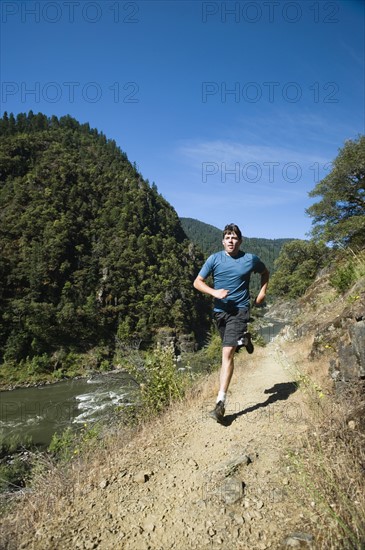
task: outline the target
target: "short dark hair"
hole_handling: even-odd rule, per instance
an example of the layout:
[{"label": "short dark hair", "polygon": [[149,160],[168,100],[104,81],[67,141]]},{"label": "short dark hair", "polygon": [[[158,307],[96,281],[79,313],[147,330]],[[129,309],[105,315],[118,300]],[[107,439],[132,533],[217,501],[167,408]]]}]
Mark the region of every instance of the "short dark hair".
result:
[{"label": "short dark hair", "polygon": [[223,231],[223,239],[227,234],[231,233],[235,233],[239,239],[240,240],[242,239],[242,235],[240,230],[239,227],[235,224],[231,223],[226,225]]}]

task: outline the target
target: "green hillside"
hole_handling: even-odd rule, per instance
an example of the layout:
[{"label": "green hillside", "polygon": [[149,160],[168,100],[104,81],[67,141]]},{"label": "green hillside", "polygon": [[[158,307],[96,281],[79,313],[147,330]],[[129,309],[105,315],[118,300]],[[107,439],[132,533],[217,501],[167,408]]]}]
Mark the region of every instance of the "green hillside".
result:
[{"label": "green hillside", "polygon": [[161,327],[169,327],[178,333],[193,333],[198,339],[207,327],[207,300],[193,289],[192,282],[203,259],[201,254],[187,238],[174,209],[141,175],[115,143],[87,124],[81,124],[69,116],[59,118],[30,113],[16,116],[4,114],[0,122],[0,281],[0,359],[15,366],[25,360],[31,371],[66,368],[71,353],[94,352],[93,358],[110,360],[118,344],[135,338],[149,342]]}]

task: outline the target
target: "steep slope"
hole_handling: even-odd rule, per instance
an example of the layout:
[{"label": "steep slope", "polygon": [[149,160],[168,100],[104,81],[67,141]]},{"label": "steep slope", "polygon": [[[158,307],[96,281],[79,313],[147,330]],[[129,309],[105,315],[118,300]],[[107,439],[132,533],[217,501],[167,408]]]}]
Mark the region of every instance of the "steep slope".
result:
[{"label": "steep slope", "polygon": [[104,457],[103,463],[89,464],[70,494],[52,502],[52,497],[39,507],[36,532],[22,532],[20,547],[41,550],[84,548],[139,550],[150,549],[176,550],[222,548],[229,550],[253,548],[260,550],[280,547],[281,542],[295,531],[308,532],[308,525],[302,514],[303,504],[296,491],[293,475],[284,457],[287,445],[298,441],[307,428],[307,419],[303,408],[303,418],[293,423],[304,402],[294,383],[292,374],[285,370],[275,343],[253,355],[240,354],[226,412],[227,426],[218,425],[207,415],[213,404],[217,375],[212,375],[210,382],[198,398],[176,407],[158,422],[150,425],[121,449]]},{"label": "steep slope", "polygon": [[[349,378],[351,394],[339,398],[329,374],[331,362],[341,356],[341,346],[349,345],[348,339],[362,329],[365,311],[364,278],[360,279],[341,297],[328,287],[328,273],[324,273],[290,309],[295,320],[282,334],[264,348],[256,348],[253,356],[241,351],[235,359],[235,371],[229,391],[225,426],[219,425],[209,417],[219,383],[217,371],[197,385],[188,399],[174,405],[164,415],[145,424],[139,432],[132,435],[127,427],[115,425],[81,460],[71,459],[65,468],[41,472],[31,493],[20,496],[20,505],[4,520],[4,548],[11,550],[18,548],[41,550],[74,549],[177,550],[223,548],[228,550],[304,548],[315,550],[339,550],[345,548],[362,548],[365,540],[364,447],[365,428],[363,395],[354,386],[362,369],[353,369]],[[353,337],[351,354],[359,360],[363,357],[363,341]]]},{"label": "steep slope", "polygon": [[[94,354],[97,362],[110,359],[116,344],[134,338],[148,342],[160,327],[166,326],[179,333],[194,333],[198,339],[207,327],[207,301],[193,291],[192,282],[202,261],[200,254],[187,239],[175,211],[139,173],[113,141],[107,140],[103,134],[67,116],[60,118],[31,113],[27,115],[5,116],[0,121],[0,173],[1,177],[0,254],[0,357],[9,363],[37,357],[33,362],[34,369],[67,367],[67,352],[98,350]],[[54,363],[47,367],[51,355]]]}]

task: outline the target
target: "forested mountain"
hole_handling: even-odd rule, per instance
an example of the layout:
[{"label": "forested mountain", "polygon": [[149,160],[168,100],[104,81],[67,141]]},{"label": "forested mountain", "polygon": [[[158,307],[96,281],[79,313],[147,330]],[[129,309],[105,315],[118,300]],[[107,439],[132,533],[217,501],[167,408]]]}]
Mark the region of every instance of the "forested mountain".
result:
[{"label": "forested mountain", "polygon": [[203,259],[201,254],[187,238],[174,209],[141,175],[115,143],[87,124],[81,124],[69,116],[59,118],[30,113],[15,116],[4,114],[0,124],[0,360],[19,362],[27,358],[54,354],[60,350],[87,351],[98,346],[106,346],[112,354],[116,340],[123,341],[136,337],[149,341],[160,327],[169,327],[181,333],[194,333],[198,338],[207,326],[207,299],[193,289],[192,282]]},{"label": "forested mountain", "polygon": [[[216,227],[191,218],[180,218],[183,229],[191,241],[201,249],[206,257],[215,252],[222,250],[222,230]],[[280,239],[248,238],[244,236],[244,227],[240,227],[243,234],[243,243],[241,247],[242,250],[255,254],[260,257],[267,267],[272,275],[274,271],[274,261],[278,258],[281,249],[284,244],[291,241],[292,239]],[[259,289],[259,279],[254,275],[252,278],[252,291],[255,292]],[[240,226],[239,221],[237,224]]]}]

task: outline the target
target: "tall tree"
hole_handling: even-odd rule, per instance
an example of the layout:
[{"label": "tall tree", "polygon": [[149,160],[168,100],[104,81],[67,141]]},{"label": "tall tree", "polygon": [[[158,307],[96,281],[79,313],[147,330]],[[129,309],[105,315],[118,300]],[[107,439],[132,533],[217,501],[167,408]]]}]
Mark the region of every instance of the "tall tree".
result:
[{"label": "tall tree", "polygon": [[322,239],[327,242],[356,245],[363,247],[365,243],[365,136],[361,135],[357,139],[347,141],[334,161],[332,171],[322,180],[316,186],[309,194],[311,197],[322,196],[321,200],[310,207],[305,211],[313,218],[313,228],[312,233],[315,239]]}]

